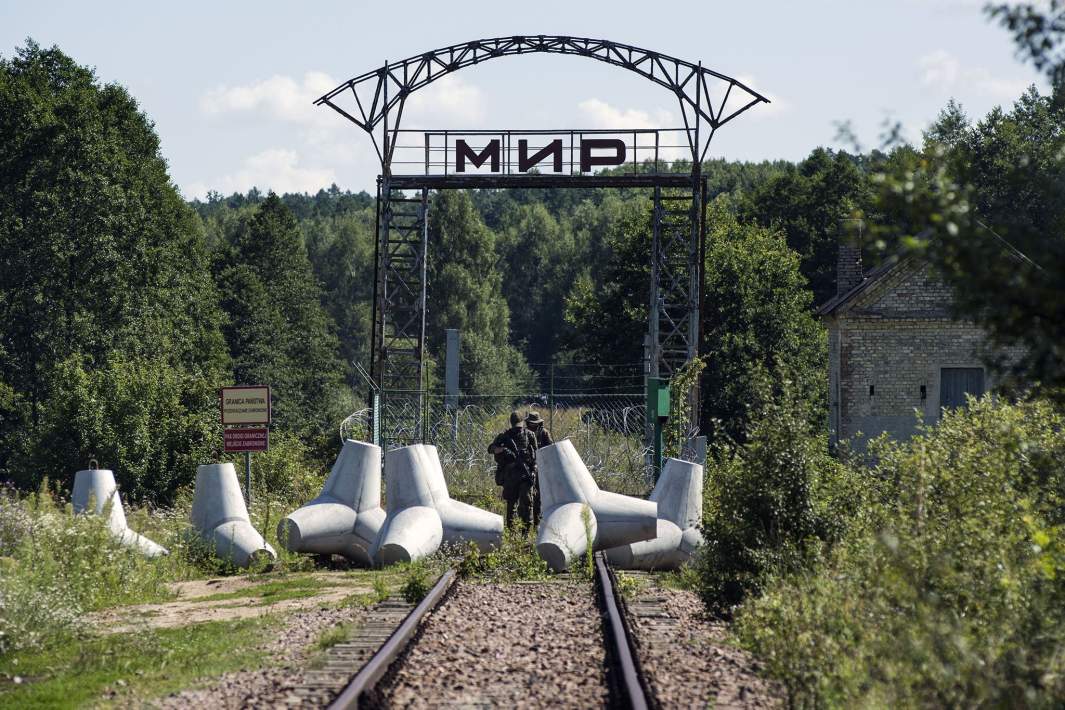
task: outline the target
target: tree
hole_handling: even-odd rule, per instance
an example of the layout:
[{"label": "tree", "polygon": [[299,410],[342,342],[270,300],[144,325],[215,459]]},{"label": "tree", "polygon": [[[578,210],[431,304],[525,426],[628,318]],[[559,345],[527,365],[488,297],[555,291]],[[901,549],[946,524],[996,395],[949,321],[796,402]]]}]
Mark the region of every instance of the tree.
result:
[{"label": "tree", "polygon": [[1020,55],[1046,74],[1056,88],[1058,102],[1065,98],[1060,92],[1065,88],[1065,0],[1049,0],[1048,2],[1032,3],[991,3],[984,8],[991,18],[997,18],[1011,33]]},{"label": "tree", "polygon": [[873,194],[866,176],[853,156],[818,148],[799,164],[770,177],[745,195],[739,205],[743,218],[766,227],[775,227],[784,233],[788,246],[800,255],[802,272],[809,282],[816,303],[827,301],[835,292],[835,268],[838,251],[838,226],[841,220],[852,217],[859,210],[868,212]]},{"label": "tree", "polygon": [[[214,414],[198,382],[220,385],[228,362],[219,328],[220,316],[202,231],[195,217],[170,181],[152,124],[122,86],[100,84],[93,73],[55,48],[43,49],[31,40],[10,59],[0,60],[0,220],[0,371],[3,375],[0,471],[17,482],[31,484],[42,475],[66,477],[85,465],[91,454],[110,449],[127,435],[121,419],[108,421],[92,439],[73,440],[47,427],[70,427],[53,414],[71,400],[64,362],[87,371],[129,368],[139,371],[143,361],[172,370],[179,408],[158,410],[166,417],[195,419]],[[158,470],[160,480],[188,480],[193,471]],[[104,405],[89,398],[80,400],[75,416]],[[122,485],[132,483],[129,469],[115,471]],[[149,481],[143,490],[159,494],[171,489],[168,483],[154,489]],[[172,397],[149,388],[144,397]],[[193,443],[177,444],[186,453]]]},{"label": "tree", "polygon": [[1065,337],[1060,327],[1065,314],[1065,188],[1065,108],[1031,88],[1008,112],[997,108],[975,126],[968,123],[959,107],[950,105],[928,131],[922,151],[882,175],[880,205],[905,216],[900,237],[910,250],[933,262],[953,289],[959,316],[972,318],[986,328],[999,355],[993,362],[1008,376],[1005,383],[1032,388],[1065,403]]},{"label": "tree", "polygon": [[270,384],[277,426],[303,437],[305,441],[321,447],[330,439],[348,401],[343,381],[344,367],[337,357],[339,347],[331,323],[320,302],[321,290],[312,270],[296,219],[277,195],[270,193],[255,212],[238,224],[228,241],[231,251],[217,276],[228,320],[224,330],[234,366],[233,377],[240,384]]},{"label": "tree", "polygon": [[645,196],[625,201],[609,200],[600,205],[601,212],[589,228],[602,235],[591,249],[592,259],[576,278],[566,299],[564,316],[570,327],[568,345],[577,360],[586,362],[635,363],[643,360],[643,337],[647,330],[650,278],[651,201]]},{"label": "tree", "polygon": [[811,312],[811,294],[800,271],[800,257],[787,246],[782,234],[762,227],[740,223],[725,197],[720,197],[709,207],[703,321],[704,358],[707,364],[701,381],[702,420],[711,437],[726,436],[741,443],[746,438],[750,412],[766,404],[765,397],[775,398],[787,389],[796,400],[805,403],[808,420],[820,422],[825,405],[826,338]]},{"label": "tree", "polygon": [[429,297],[427,320],[427,345],[436,358],[442,361],[446,328],[460,329],[463,344],[460,369],[463,374],[465,391],[479,394],[520,392],[531,387],[531,375],[523,358],[509,342],[510,313],[502,293],[503,276],[498,267],[501,258],[496,251],[496,235],[487,228],[476,211],[468,193],[459,191],[442,191],[435,195],[429,210],[429,261],[427,266]]}]

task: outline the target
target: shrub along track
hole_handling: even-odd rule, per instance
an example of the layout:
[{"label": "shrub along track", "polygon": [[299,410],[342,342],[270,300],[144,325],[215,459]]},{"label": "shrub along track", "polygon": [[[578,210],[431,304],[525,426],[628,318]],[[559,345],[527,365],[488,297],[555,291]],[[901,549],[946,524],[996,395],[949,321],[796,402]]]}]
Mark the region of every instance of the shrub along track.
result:
[{"label": "shrub along track", "polygon": [[331,707],[338,708],[364,707],[499,706],[646,707],[641,683],[629,652],[630,643],[606,567],[599,559],[596,591],[586,582],[567,575],[550,581],[501,584],[459,583],[447,588],[451,580],[443,579],[408,621],[411,628],[420,624],[412,641],[399,632],[361,672]]}]

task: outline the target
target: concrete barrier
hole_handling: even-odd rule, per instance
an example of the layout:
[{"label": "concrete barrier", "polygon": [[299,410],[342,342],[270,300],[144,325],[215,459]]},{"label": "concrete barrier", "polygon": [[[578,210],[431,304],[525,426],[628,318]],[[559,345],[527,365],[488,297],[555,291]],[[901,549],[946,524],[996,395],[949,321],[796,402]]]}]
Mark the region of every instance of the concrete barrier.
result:
[{"label": "concrete barrier", "polygon": [[568,568],[572,560],[586,553],[590,538],[593,551],[655,538],[657,531],[657,503],[600,490],[570,441],[564,439],[537,451],[537,458],[543,515],[537,534],[537,551],[553,570],[562,571]]},{"label": "concrete barrier", "polygon": [[155,557],[169,554],[165,548],[132,530],[128,526],[112,470],[102,469],[88,469],[76,472],[72,492],[72,506],[75,514],[89,513],[98,515],[108,514],[107,524],[111,533],[122,545],[133,548],[148,557]]},{"label": "concrete barrier", "polygon": [[365,565],[373,563],[370,553],[387,516],[381,506],[381,448],[368,443],[346,440],[326,482],[319,496],[280,521],[277,531],[278,540],[288,551],[317,554],[338,554]]},{"label": "concrete barrier", "polygon": [[228,560],[240,568],[247,568],[254,563],[276,559],[276,552],[252,526],[240,488],[233,463],[198,465],[191,515],[192,524],[201,537],[212,544],[218,557]]},{"label": "concrete barrier", "polygon": [[606,551],[608,559],[615,567],[624,569],[659,570],[675,570],[688,561],[696,548],[703,543],[700,528],[702,512],[703,467],[695,463],[674,459],[667,459],[650,499],[658,503],[657,538],[611,548]]},{"label": "concrete barrier", "polygon": [[387,515],[372,554],[376,563],[385,565],[403,561],[412,561],[431,554],[444,544],[474,541],[482,551],[500,544],[503,527],[503,517],[450,498],[435,446],[418,444],[388,451],[385,458],[386,498]]}]

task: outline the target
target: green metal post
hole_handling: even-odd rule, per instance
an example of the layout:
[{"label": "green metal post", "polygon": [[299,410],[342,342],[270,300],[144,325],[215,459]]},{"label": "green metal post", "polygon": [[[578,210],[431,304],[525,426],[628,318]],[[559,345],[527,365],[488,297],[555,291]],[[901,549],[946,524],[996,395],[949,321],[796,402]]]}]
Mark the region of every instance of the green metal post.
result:
[{"label": "green metal post", "polygon": [[670,408],[670,394],[668,378],[646,377],[646,386],[647,418],[652,426],[652,462],[654,479],[657,484],[663,464],[664,448],[663,434],[664,424],[668,421]]}]

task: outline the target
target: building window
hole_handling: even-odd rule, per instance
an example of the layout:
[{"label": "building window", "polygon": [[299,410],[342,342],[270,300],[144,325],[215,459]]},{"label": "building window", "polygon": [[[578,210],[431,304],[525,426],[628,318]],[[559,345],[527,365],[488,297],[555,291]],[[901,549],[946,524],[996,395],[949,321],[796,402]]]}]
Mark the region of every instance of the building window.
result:
[{"label": "building window", "polygon": [[954,408],[964,406],[966,401],[966,395],[978,397],[984,394],[984,368],[942,368],[940,382],[940,408]]}]

